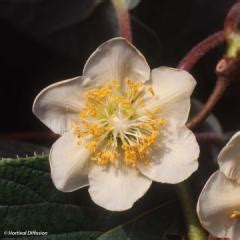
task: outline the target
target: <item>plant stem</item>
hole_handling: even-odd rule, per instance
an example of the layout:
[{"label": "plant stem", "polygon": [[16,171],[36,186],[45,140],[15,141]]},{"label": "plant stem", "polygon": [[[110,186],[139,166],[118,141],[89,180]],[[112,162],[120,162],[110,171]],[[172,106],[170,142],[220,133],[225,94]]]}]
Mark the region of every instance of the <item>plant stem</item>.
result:
[{"label": "plant stem", "polygon": [[225,39],[224,31],[220,31],[215,33],[203,40],[190,50],[187,54],[181,61],[178,66],[178,68],[183,69],[187,71],[190,71],[197,62],[207,53],[211,50],[224,43]]},{"label": "plant stem", "polygon": [[130,16],[128,11],[128,7],[125,0],[112,0],[112,2],[115,8],[117,17],[118,18],[119,28],[119,35],[127,39],[131,42],[132,42],[132,33],[131,29]]},{"label": "plant stem", "polygon": [[229,84],[229,81],[224,81],[226,80],[221,77],[219,77],[211,94],[208,99],[206,103],[203,107],[201,111],[188,122],[187,125],[188,128],[192,129],[196,127],[202,122],[206,119],[223,95]]},{"label": "plant stem", "polygon": [[[197,217],[196,212],[190,190],[187,182],[183,182],[177,185],[179,198],[181,203],[185,219],[187,234],[189,240],[206,240],[207,236],[205,232],[202,228],[199,222]],[[178,68],[188,71],[190,71],[197,62],[208,52],[221,44],[225,41],[224,31],[221,31],[214,34],[202,41],[193,48],[182,60],[179,64]],[[204,121],[219,100],[222,96],[228,85],[228,81],[223,81],[226,80],[221,78],[223,77],[218,77],[218,79],[216,82],[215,88],[200,112],[188,123],[187,122],[187,127],[191,129],[196,127],[203,121]]]},{"label": "plant stem", "polygon": [[190,193],[189,184],[185,181],[177,185],[178,194],[182,207],[185,219],[187,234],[189,240],[206,240],[207,238],[205,231],[202,228],[198,220],[195,209],[192,197]]},{"label": "plant stem", "polygon": [[[225,41],[225,36],[224,31],[219,31],[208,37],[199,43],[193,48],[189,52],[181,61],[178,66],[178,68],[188,71],[190,71],[199,60],[211,50],[215,48],[221,44]],[[203,107],[201,111],[192,119],[187,123],[187,127],[192,129],[196,127],[207,118],[210,113],[217,103],[220,100],[226,89],[229,81],[225,81],[222,77],[218,77],[214,88],[206,103]]]}]

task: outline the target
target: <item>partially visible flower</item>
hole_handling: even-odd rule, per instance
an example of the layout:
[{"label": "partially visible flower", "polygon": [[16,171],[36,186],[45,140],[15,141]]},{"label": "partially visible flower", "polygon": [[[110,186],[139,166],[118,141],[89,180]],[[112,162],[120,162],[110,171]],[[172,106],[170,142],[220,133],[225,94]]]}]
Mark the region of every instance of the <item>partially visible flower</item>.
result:
[{"label": "partially visible flower", "polygon": [[192,132],[185,127],[190,107],[190,96],[195,86],[196,82],[190,74],[182,70],[164,67],[157,68],[151,71],[143,55],[133,46],[123,38],[114,38],[102,44],[88,59],[83,71],[83,76],[56,83],[46,88],[37,96],[33,105],[33,113],[54,132],[62,135],[53,145],[49,156],[52,179],[57,189],[67,192],[74,191],[89,184],[89,192],[92,199],[95,203],[107,209],[118,211],[129,209],[137,199],[144,195],[153,181],[172,183],[181,182],[191,175],[198,167],[199,147]]},{"label": "partially visible flower", "polygon": [[218,157],[218,161],[220,169],[214,173],[212,175],[207,182],[203,189],[201,193],[198,201],[197,210],[200,221],[204,228],[210,232],[213,235],[220,238],[229,238],[233,240],[240,240],[240,168],[240,132],[237,132],[229,141],[225,147],[223,148]]}]

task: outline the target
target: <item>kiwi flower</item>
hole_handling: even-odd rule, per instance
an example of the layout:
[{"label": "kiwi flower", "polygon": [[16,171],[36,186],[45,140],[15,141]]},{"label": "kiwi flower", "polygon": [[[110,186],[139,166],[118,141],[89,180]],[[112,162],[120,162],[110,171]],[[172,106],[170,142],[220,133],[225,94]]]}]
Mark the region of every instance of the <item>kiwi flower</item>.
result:
[{"label": "kiwi flower", "polygon": [[232,240],[239,240],[240,234],[240,132],[237,132],[229,141],[219,154],[218,158],[219,170],[212,174],[203,189],[198,200],[197,210],[200,221],[205,229],[209,231],[213,236],[220,238],[229,238]]},{"label": "kiwi flower", "polygon": [[135,201],[144,195],[153,181],[168,183],[178,183],[189,177],[198,167],[199,148],[194,135],[185,125],[189,114],[190,104],[190,97],[196,84],[194,78],[188,73],[182,70],[165,67],[160,67],[151,71],[144,57],[136,48],[123,38],[113,38],[97,48],[87,61],[84,67],[82,76],[62,81],[49,86],[40,92],[33,103],[33,113],[50,129],[61,136],[53,145],[50,152],[51,177],[57,189],[66,192],[70,192],[89,185],[89,192],[92,199],[95,203],[109,210],[120,211],[131,208]]}]

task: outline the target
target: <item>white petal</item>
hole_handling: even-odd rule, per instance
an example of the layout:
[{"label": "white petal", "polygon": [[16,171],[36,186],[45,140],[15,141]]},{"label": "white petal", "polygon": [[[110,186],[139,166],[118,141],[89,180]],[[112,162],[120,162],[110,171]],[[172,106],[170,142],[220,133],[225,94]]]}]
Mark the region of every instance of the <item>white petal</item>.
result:
[{"label": "white petal", "polygon": [[156,96],[156,100],[160,107],[163,115],[167,120],[172,122],[178,125],[184,125],[188,118],[190,107],[190,97],[195,87],[196,82],[192,75],[187,72],[183,70],[166,67],[158,67],[160,68],[153,69],[151,75],[151,80],[152,86]]},{"label": "white petal", "polygon": [[88,185],[88,168],[90,153],[85,147],[78,144],[75,136],[70,133],[66,133],[60,137],[53,145],[49,156],[51,171],[51,175],[53,182],[57,189],[66,192],[70,192],[78,189]]},{"label": "white petal", "polygon": [[226,177],[240,183],[240,132],[237,132],[229,141],[226,145],[221,151],[218,157],[218,162],[220,167],[220,171],[224,173]]},{"label": "white petal", "polygon": [[127,40],[123,38],[113,38],[99,46],[86,62],[82,75],[90,77],[94,81],[101,85],[107,82],[112,80],[121,81],[126,77],[133,81],[145,81],[149,79],[150,75],[150,69],[143,55],[131,44]]},{"label": "white petal", "polygon": [[188,178],[198,167],[199,148],[198,144],[194,135],[190,130],[185,127],[180,128],[171,130],[167,129],[164,130],[158,140],[153,147],[149,152],[149,164],[145,164],[141,163],[138,166],[139,170],[145,175],[154,181],[165,183],[172,183],[172,184],[180,182]]},{"label": "white petal", "polygon": [[92,199],[96,204],[106,209],[113,211],[121,211],[126,210],[132,207],[135,201],[142,197],[149,188],[151,184],[151,180],[142,175],[139,171],[134,168],[126,167],[117,168],[114,166],[109,166],[108,168],[96,165],[95,164],[89,173],[89,186],[90,184],[89,192]]},{"label": "white petal", "polygon": [[33,113],[48,127],[54,132],[58,134],[62,134],[63,133],[70,128],[71,124],[73,120],[77,119],[77,113],[79,113],[80,109],[83,104],[82,88],[82,84],[83,80],[88,80],[83,77],[77,77],[75,78],[66,80],[58,82],[49,86],[40,92],[35,99],[33,106]]},{"label": "white petal", "polygon": [[[239,226],[239,220],[230,219],[229,214],[234,210],[239,210],[240,206],[240,185],[237,184],[227,179],[224,174],[218,171],[211,176],[202,191],[199,198],[197,207],[197,211],[200,221],[204,228],[208,230],[211,234],[217,237],[226,238],[230,238],[233,236],[233,232],[236,231]],[[235,240],[239,239],[239,234],[237,239],[236,237]]]}]

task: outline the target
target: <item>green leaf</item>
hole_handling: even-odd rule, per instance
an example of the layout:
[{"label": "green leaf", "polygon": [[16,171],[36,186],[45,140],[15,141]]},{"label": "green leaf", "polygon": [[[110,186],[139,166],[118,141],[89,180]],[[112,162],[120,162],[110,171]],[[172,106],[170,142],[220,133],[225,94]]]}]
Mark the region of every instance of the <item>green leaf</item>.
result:
[{"label": "green leaf", "polygon": [[90,198],[86,188],[72,193],[63,193],[55,189],[50,179],[48,157],[37,157],[13,159],[3,159],[0,164],[0,238],[4,240],[17,238],[16,236],[8,235],[4,235],[4,231],[27,231],[48,232],[48,236],[17,236],[18,240],[31,239],[54,239],[59,240],[63,239],[98,240],[123,240],[127,239],[136,240],[147,240],[164,239],[169,234],[179,232],[180,224],[178,208],[174,202],[168,199],[174,194],[166,194],[164,188],[159,193],[159,186],[154,186],[144,199],[138,201],[135,207],[128,211],[117,213],[107,211],[93,204]]}]

